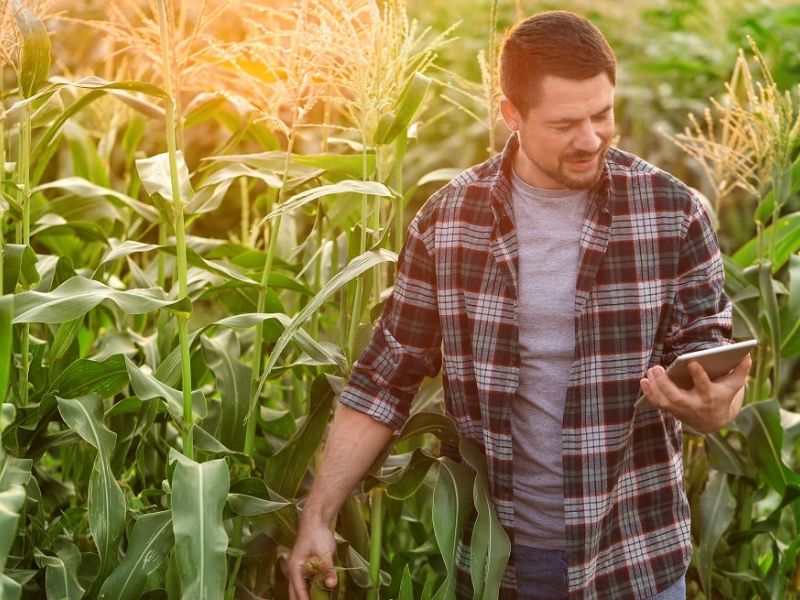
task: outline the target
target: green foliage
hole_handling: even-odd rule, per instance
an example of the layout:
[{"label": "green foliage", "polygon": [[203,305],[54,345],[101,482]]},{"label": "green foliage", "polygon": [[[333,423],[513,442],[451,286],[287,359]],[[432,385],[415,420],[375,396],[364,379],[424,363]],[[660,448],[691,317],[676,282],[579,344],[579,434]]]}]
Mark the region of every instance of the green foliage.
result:
[{"label": "green foliage", "polygon": [[172,523],[175,540],[175,554],[176,566],[181,580],[182,598],[210,600],[222,597],[226,579],[226,552],[228,540],[223,521],[223,512],[229,488],[229,472],[225,460],[219,459],[200,464],[190,460],[173,450],[170,459],[174,466],[172,485]]},{"label": "green foliage", "polygon": [[104,582],[99,594],[99,599],[134,600],[140,598],[147,582],[147,577],[162,564],[167,557],[174,544],[170,510],[141,515],[133,526],[127,551],[124,558]]},{"label": "green foliage", "polygon": [[11,363],[12,335],[13,300],[13,296],[0,297],[0,404],[3,404],[6,396],[8,386]]},{"label": "green foliage", "polygon": [[117,547],[124,528],[126,508],[125,498],[111,471],[111,459],[117,435],[102,424],[101,400],[98,396],[92,395],[71,399],[58,398],[58,407],[66,425],[97,450],[96,456],[90,477],[88,495],[88,509],[89,527],[100,557],[101,562],[99,578],[103,578],[117,563]]},{"label": "green foliage", "polygon": [[38,89],[48,76],[50,67],[50,41],[46,26],[34,13],[23,6],[19,6],[16,12],[16,22],[22,41],[20,64],[20,87],[24,97],[29,97]]}]

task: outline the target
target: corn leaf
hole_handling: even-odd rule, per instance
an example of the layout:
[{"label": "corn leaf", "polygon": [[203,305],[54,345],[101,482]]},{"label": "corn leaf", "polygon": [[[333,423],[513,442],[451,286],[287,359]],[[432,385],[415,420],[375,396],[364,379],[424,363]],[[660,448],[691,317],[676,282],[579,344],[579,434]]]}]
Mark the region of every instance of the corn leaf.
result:
[{"label": "corn leaf", "polygon": [[88,513],[90,530],[101,560],[100,576],[94,581],[100,583],[117,562],[117,547],[124,528],[126,509],[125,498],[113,475],[110,465],[117,436],[104,425],[101,399],[95,395],[88,395],[73,399],[57,398],[59,412],[67,425],[97,450],[89,484]]},{"label": "corn leaf", "polygon": [[15,2],[16,23],[22,39],[20,66],[20,86],[24,96],[31,97],[47,79],[50,68],[50,42],[46,26],[35,14],[19,2]]},{"label": "corn leaf", "polygon": [[0,453],[0,490],[6,489],[15,486],[22,486],[27,485],[31,477],[31,472],[33,463],[33,459],[27,459],[17,458],[4,453]]},{"label": "corn leaf", "polygon": [[789,263],[789,295],[788,300],[781,312],[781,329],[784,333],[781,348],[781,357],[790,359],[800,353],[800,255],[791,255]]},{"label": "corn leaf", "polygon": [[116,290],[98,281],[78,276],[71,278],[49,293],[31,291],[16,294],[14,323],[59,323],[75,319],[87,313],[104,301],[109,301],[127,314],[143,314],[159,308],[167,308],[183,311],[190,310],[191,306],[188,300],[169,300],[163,290],[157,288],[122,291]]},{"label": "corn leaf", "polygon": [[217,600],[223,597],[226,579],[226,551],[228,544],[228,537],[223,524],[223,512],[229,489],[229,473],[226,461],[219,459],[200,464],[189,459],[175,450],[170,448],[170,463],[174,465],[172,484],[172,520],[175,539],[175,560],[181,584],[181,600]]},{"label": "corn leaf", "polygon": [[[181,368],[181,351],[179,345],[170,351],[166,358],[162,359],[153,375],[155,379],[171,387],[179,386],[182,377]],[[189,344],[190,348],[194,348],[199,335],[206,329],[202,328],[189,333]]]},{"label": "corn leaf", "polygon": [[52,383],[49,392],[63,397],[74,398],[91,394],[95,394],[101,398],[111,398],[128,384],[130,379],[126,367],[124,355],[116,354],[103,361],[98,361],[91,359],[80,359],[71,363]]},{"label": "corn leaf", "polygon": [[13,330],[12,326],[13,306],[14,296],[0,296],[0,404],[4,403],[8,387],[11,365],[11,354],[13,342]]},{"label": "corn leaf", "polygon": [[[360,154],[321,153],[304,155],[292,154],[290,158],[290,177],[302,176],[312,174],[316,171],[329,171],[342,174],[352,178],[364,178],[364,157]],[[270,151],[265,153],[229,155],[209,157],[205,160],[249,165],[254,168],[278,173],[282,173],[287,154],[282,151]],[[376,159],[374,150],[366,152],[366,173],[371,173],[375,170]]]},{"label": "corn leaf", "polygon": [[408,565],[405,564],[399,590],[397,600],[414,600],[412,580]]},{"label": "corn leaf", "polygon": [[3,294],[13,294],[18,283],[27,288],[34,285],[40,281],[40,276],[36,269],[37,259],[36,254],[30,246],[18,244],[7,244],[5,247],[5,253],[3,259]]},{"label": "corn leaf", "polygon": [[783,495],[788,484],[800,485],[800,476],[785,464],[782,457],[782,452],[784,433],[781,423],[780,408],[777,400],[755,402],[745,406],[735,420],[736,425],[747,435],[747,450],[754,463],[758,468],[761,475],[771,488]]},{"label": "corn leaf", "polygon": [[[304,307],[276,342],[269,359],[260,379],[254,398],[258,397],[272,370],[283,351],[299,329],[336,291],[372,267],[385,262],[394,262],[398,259],[396,254],[384,249],[369,251],[355,258],[343,269],[330,279],[322,289]],[[254,408],[251,402],[251,413]]]},{"label": "corn leaf", "polygon": [[52,366],[66,354],[75,340],[84,322],[84,318],[82,316],[72,320],[63,322],[58,328],[57,332],[49,349],[49,361]]},{"label": "corn leaf", "polygon": [[[37,223],[44,223],[48,221],[73,224],[84,222],[97,223],[103,231],[108,231],[116,223],[127,223],[126,214],[106,198],[101,196],[90,196],[84,197],[67,195],[49,202],[43,212],[35,212],[32,217]],[[57,217],[62,217],[58,221]]]},{"label": "corn leaf", "polygon": [[137,600],[141,598],[149,575],[163,563],[173,546],[174,539],[170,511],[162,511],[144,515],[138,519],[133,527],[125,556],[117,567],[104,582],[99,594],[100,600]]},{"label": "corn leaf", "polygon": [[[58,149],[60,138],[60,134],[67,121],[97,99],[103,96],[105,92],[94,90],[84,95],[64,109],[62,104],[62,110],[52,122],[46,123],[47,129],[36,142],[32,154],[38,158],[37,162],[32,166],[31,181],[34,185],[39,182],[52,157]],[[54,94],[45,101],[49,102],[54,99],[59,99],[59,94]]]},{"label": "corn leaf", "polygon": [[41,184],[32,189],[32,193],[56,189],[68,192],[71,196],[83,198],[106,197],[116,202],[117,205],[127,207],[134,213],[150,222],[158,222],[159,214],[157,210],[131,197],[112,189],[95,184],[81,177],[73,176]]},{"label": "corn leaf", "polygon": [[759,285],[759,291],[761,298],[761,308],[764,317],[767,323],[770,344],[772,348],[772,356],[779,360],[782,341],[781,328],[776,287],[771,276],[771,272],[769,263],[764,263],[759,265],[758,277]]},{"label": "corn leaf", "polygon": [[218,435],[219,441],[232,450],[239,451],[244,449],[245,426],[251,392],[252,378],[251,368],[240,361],[237,353],[230,351],[233,344],[232,331],[224,331],[221,335],[211,338],[205,336],[201,337],[206,365],[214,372],[216,379],[216,388],[220,391],[221,401],[220,424]]},{"label": "corn leaf", "polygon": [[[94,76],[88,76],[76,81],[70,81],[54,77],[51,85],[34,95],[16,102],[6,112],[6,116],[15,118],[24,107],[38,101],[47,99],[60,90],[66,88],[97,90],[104,90],[117,96],[133,105],[141,102],[140,98],[130,95],[129,92],[139,93],[168,100],[168,96],[161,88],[148,83],[137,81],[110,81]],[[163,110],[158,111],[154,105],[150,110],[151,115],[159,114],[163,116]]]},{"label": "corn leaf", "polygon": [[714,554],[719,541],[731,522],[736,508],[736,502],[729,488],[726,474],[711,471],[709,482],[701,497],[698,518],[698,525],[700,545],[697,549],[701,583],[707,596],[711,597],[712,575],[714,564]]},{"label": "corn leaf", "polygon": [[319,375],[312,383],[309,405],[309,412],[302,425],[291,439],[268,461],[264,479],[272,490],[284,497],[296,497],[311,460],[321,442],[328,425],[335,396],[324,375]]},{"label": "corn leaf", "polygon": [[399,500],[405,500],[414,494],[419,488],[431,467],[437,463],[437,458],[420,448],[415,448],[410,455],[391,455],[384,464],[381,475],[368,475],[365,479],[363,486],[366,493],[376,486],[383,485],[386,489],[386,495],[391,498]]},{"label": "corn leaf", "polygon": [[746,468],[744,462],[737,452],[726,439],[718,432],[705,436],[705,442],[710,466],[714,469],[721,472],[733,475],[746,476]]},{"label": "corn leaf", "polygon": [[[773,212],[777,196],[775,188],[773,186],[763,197],[759,202],[754,213],[754,221],[760,221],[763,223],[767,222]],[[797,158],[793,164],[790,171],[790,179],[791,183],[789,192],[792,196],[800,190],[800,158]]]},{"label": "corn leaf", "polygon": [[396,115],[388,115],[380,121],[375,134],[375,144],[389,144],[402,132],[406,131],[417,112],[432,82],[430,78],[418,72],[414,72],[401,93],[397,106]]},{"label": "corn leaf", "polygon": [[[160,398],[166,401],[166,407],[177,423],[181,423],[183,419],[183,399],[182,392],[160,381],[142,369],[126,357],[125,362],[131,385],[137,397],[143,400],[149,400]],[[192,391],[193,422],[203,418],[207,415],[205,398],[200,390]]]},{"label": "corn leaf", "polygon": [[[763,257],[771,262],[773,274],[786,264],[792,254],[796,253],[800,248],[800,211],[780,217],[777,224],[772,224],[763,230],[763,247],[769,250],[772,246],[772,237],[776,236],[774,253]],[[758,238],[753,238],[733,254],[732,258],[734,262],[742,267],[752,266],[758,257]]]},{"label": "corn leaf", "polygon": [[126,240],[122,242],[115,239],[110,239],[109,241],[111,248],[101,260],[98,266],[99,267],[115,260],[139,253],[144,253],[159,249],[163,246],[156,244],[151,244],[140,242],[133,240]]},{"label": "corn leaf", "polygon": [[[269,321],[275,321],[284,329],[292,323],[292,318],[283,313],[246,313],[224,318],[197,329],[190,334],[190,346],[192,346],[197,336],[216,326],[234,329],[249,329],[261,323]],[[323,364],[333,364],[343,370],[346,368],[346,361],[340,350],[326,343],[318,342],[302,329],[297,329],[293,339],[297,346],[313,360]],[[180,348],[175,348],[170,353],[160,364],[155,374],[156,379],[169,385],[176,385],[180,377]]]},{"label": "corn leaf", "polygon": [[370,537],[367,523],[365,507],[365,497],[361,495],[351,495],[346,500],[339,511],[337,518],[337,530],[347,541],[351,545],[362,555],[369,555],[370,549]]},{"label": "corn leaf", "polygon": [[292,505],[288,502],[279,502],[263,499],[252,495],[236,493],[232,493],[228,495],[228,503],[235,514],[249,517],[253,517],[271,513]]},{"label": "corn leaf", "polygon": [[17,600],[21,597],[22,588],[19,583],[4,573],[9,551],[17,535],[20,512],[25,502],[26,496],[24,488],[18,484],[0,491],[0,596],[5,600]]},{"label": "corn leaf", "polygon": [[410,416],[401,430],[395,444],[399,444],[420,435],[428,433],[436,435],[441,441],[453,445],[458,446],[460,438],[454,421],[448,416],[444,414],[436,412],[420,412]]},{"label": "corn leaf", "polygon": [[478,514],[473,527],[470,545],[470,570],[473,588],[473,600],[497,600],[499,593],[503,574],[511,552],[511,544],[508,536],[497,516],[490,494],[486,461],[484,456],[475,445],[467,440],[461,440],[460,451],[465,460],[476,472],[473,490],[473,502]]},{"label": "corn leaf", "polygon": [[422,176],[418,181],[416,185],[420,187],[429,183],[446,183],[450,181],[462,172],[462,169],[454,168],[441,168],[429,172]]},{"label": "corn leaf", "polygon": [[[136,167],[143,186],[149,195],[158,194],[171,203],[174,202],[173,196],[168,153],[163,153],[152,157],[136,160]],[[177,161],[180,199],[183,205],[191,202],[194,198],[195,194],[190,181],[189,171],[184,158],[182,151],[177,150]]]},{"label": "corn leaf", "polygon": [[299,155],[293,154],[290,162],[300,165],[308,166],[326,171],[339,172],[345,175],[364,178],[364,163],[366,162],[367,173],[374,172],[376,161],[374,150],[366,152],[366,158],[362,155],[352,155],[332,153],[326,153]]},{"label": "corn leaf", "polygon": [[[341,369],[346,369],[346,361],[342,353],[338,349],[317,341],[302,329],[296,329],[293,340],[302,351],[309,355],[312,359],[322,363],[337,365]],[[237,329],[247,329],[268,320],[276,320],[284,329],[292,325],[292,318],[283,313],[246,313],[225,318],[215,322],[212,325]]]},{"label": "corn leaf", "polygon": [[220,206],[223,200],[234,180],[230,179],[216,185],[200,187],[193,198],[183,206],[185,215],[195,215],[195,216],[214,211]]},{"label": "corn leaf", "polygon": [[31,231],[31,238],[37,238],[46,234],[51,240],[62,235],[67,241],[80,240],[84,243],[89,242],[104,242],[109,234],[110,228],[114,225],[109,221],[69,221],[59,215],[48,213],[38,219]]},{"label": "corn leaf", "polygon": [[195,425],[193,429],[193,440],[195,449],[201,450],[215,457],[227,457],[249,465],[251,460],[249,456],[239,451],[236,451],[224,445],[213,435],[199,425]]},{"label": "corn leaf", "polygon": [[[31,180],[34,184],[40,181],[49,163],[50,159],[57,150],[59,145],[61,132],[68,121],[95,101],[109,94],[138,111],[157,120],[164,120],[164,109],[138,95],[131,94],[128,90],[163,96],[163,92],[154,86],[141,82],[109,82],[93,76],[77,82],[58,82],[43,93],[45,97],[52,96],[66,87],[83,88],[90,90],[67,107],[48,126],[46,130],[37,140],[31,155],[38,157],[31,174]],[[125,147],[126,154],[132,155],[131,147]],[[14,105],[10,112],[18,110],[21,106]],[[142,120],[136,120],[137,124]]]},{"label": "corn leaf", "polygon": [[[25,485],[30,477],[32,461],[28,459],[18,459],[7,455],[0,446],[0,595],[3,599],[16,600],[20,597],[22,589],[19,583],[4,573],[9,552],[17,535],[20,513],[25,503],[26,498]],[[1,404],[0,409],[0,433],[13,421],[15,414],[14,406],[10,404]],[[0,344],[3,341],[0,335]]]},{"label": "corn leaf", "polygon": [[[289,547],[293,545],[296,535],[299,518],[297,507],[291,503],[286,504],[288,505],[279,508],[251,516],[251,529],[263,533],[274,540],[279,544]],[[274,501],[282,502],[285,500],[281,498]]]},{"label": "corn leaf", "polygon": [[335,184],[324,185],[301,192],[291,197],[261,220],[259,225],[263,226],[267,221],[279,215],[285,214],[319,198],[347,193],[355,193],[383,197],[392,197],[392,191],[381,183],[372,181],[343,180]]},{"label": "corn leaf", "polygon": [[[346,558],[347,570],[349,575],[357,586],[367,589],[372,587],[372,581],[370,573],[370,564],[354,547],[350,546],[347,549]],[[379,578],[381,587],[389,585],[390,581],[390,574],[383,570],[380,570]]]},{"label": "corn leaf", "polygon": [[60,538],[57,543],[55,556],[46,555],[36,548],[33,552],[38,565],[45,568],[45,583],[46,597],[61,600],[79,600],[83,597],[84,591],[78,580],[78,571],[81,560],[80,552],[74,544],[64,538]]},{"label": "corn leaf", "polygon": [[430,600],[433,596],[433,591],[434,579],[432,574],[427,577],[419,600]]},{"label": "corn leaf", "polygon": [[198,191],[210,186],[216,186],[222,183],[229,182],[240,177],[245,177],[260,180],[269,187],[276,189],[282,187],[282,181],[279,172],[251,167],[246,164],[236,163],[231,164],[226,164],[209,175],[204,179],[199,187]]},{"label": "corn leaf", "polygon": [[[210,260],[203,257],[190,247],[187,247],[187,264],[221,276],[226,279],[235,281],[248,286],[257,286],[258,282],[244,274],[239,267],[216,260]],[[146,253],[156,250],[175,256],[176,252],[175,245],[166,245],[150,244],[129,240],[119,243],[115,240],[112,244],[112,249],[102,258],[98,267],[119,259],[135,254]],[[304,286],[296,283],[292,286],[298,291],[303,290],[307,293],[311,292]]]},{"label": "corn leaf", "polygon": [[189,128],[215,117],[222,107],[231,102],[227,93],[211,92],[201,92],[195,96],[186,108],[184,119],[184,127]]},{"label": "corn leaf", "polygon": [[441,458],[439,466],[439,474],[434,488],[433,507],[433,526],[436,542],[446,568],[446,578],[434,595],[434,600],[455,600],[457,568],[456,563],[456,548],[467,518],[473,509],[472,494],[474,475],[469,469],[447,458]]}]

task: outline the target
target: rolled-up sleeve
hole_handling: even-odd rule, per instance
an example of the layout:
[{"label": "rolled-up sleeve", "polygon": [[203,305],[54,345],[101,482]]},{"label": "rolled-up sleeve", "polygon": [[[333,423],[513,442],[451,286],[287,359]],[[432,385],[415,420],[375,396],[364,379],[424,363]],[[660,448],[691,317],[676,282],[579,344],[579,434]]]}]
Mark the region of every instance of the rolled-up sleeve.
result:
[{"label": "rolled-up sleeve", "polygon": [[706,212],[699,201],[695,200],[679,256],[677,288],[673,305],[672,318],[666,338],[664,361],[666,366],[682,354],[730,342],[732,338],[732,305],[724,290],[724,269],[717,237]]},{"label": "rolled-up sleeve", "polygon": [[433,259],[432,235],[422,234],[423,213],[419,213],[409,227],[404,245],[398,260],[398,272],[393,291],[384,308],[383,314],[376,322],[371,341],[355,364],[340,397],[340,402],[353,409],[358,410],[395,429],[399,429],[407,419],[411,403],[424,377],[435,377],[441,366],[441,333],[437,304],[435,267]]}]

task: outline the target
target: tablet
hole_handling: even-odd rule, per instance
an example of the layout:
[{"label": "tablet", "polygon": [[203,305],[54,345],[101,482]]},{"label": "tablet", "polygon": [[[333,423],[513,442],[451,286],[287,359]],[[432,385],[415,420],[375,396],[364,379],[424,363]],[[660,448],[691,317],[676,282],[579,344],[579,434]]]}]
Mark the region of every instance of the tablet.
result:
[{"label": "tablet", "polygon": [[708,349],[687,353],[680,356],[674,361],[667,371],[668,375],[673,382],[686,390],[693,386],[693,382],[687,366],[690,361],[697,361],[705,370],[709,378],[713,380],[726,374],[736,367],[739,363],[757,344],[755,339],[741,342],[713,347]]}]

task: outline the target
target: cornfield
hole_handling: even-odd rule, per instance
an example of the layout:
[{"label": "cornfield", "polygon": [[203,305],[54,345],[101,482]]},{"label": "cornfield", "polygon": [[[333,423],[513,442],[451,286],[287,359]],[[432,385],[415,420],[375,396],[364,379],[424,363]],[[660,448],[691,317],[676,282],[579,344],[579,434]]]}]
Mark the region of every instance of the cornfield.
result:
[{"label": "cornfield", "polygon": [[[0,59],[3,63],[0,176],[0,599],[244,599],[288,597],[285,563],[337,399],[390,292],[406,225],[426,196],[463,169],[500,150],[507,133],[498,122],[497,48],[504,29],[518,19],[556,3],[336,0],[1,0]],[[688,575],[690,599],[798,598],[800,579],[800,10],[794,2],[724,0],[618,3],[573,1],[567,5],[591,18],[608,34],[621,65],[618,99],[619,144],[680,175],[708,201],[725,255],[727,290],[734,304],[736,337],[759,339],[744,409],[736,420],[717,434],[684,436],[686,487],[693,514],[694,557]],[[442,381],[430,378],[418,391],[409,420],[344,505],[336,521],[339,584],[329,597],[410,600],[455,598],[455,547],[470,513],[479,514],[472,536],[485,541],[471,562],[475,598],[494,598],[511,547],[489,504],[483,456],[459,439],[443,408]],[[461,462],[439,455],[442,442],[459,447]]]}]

